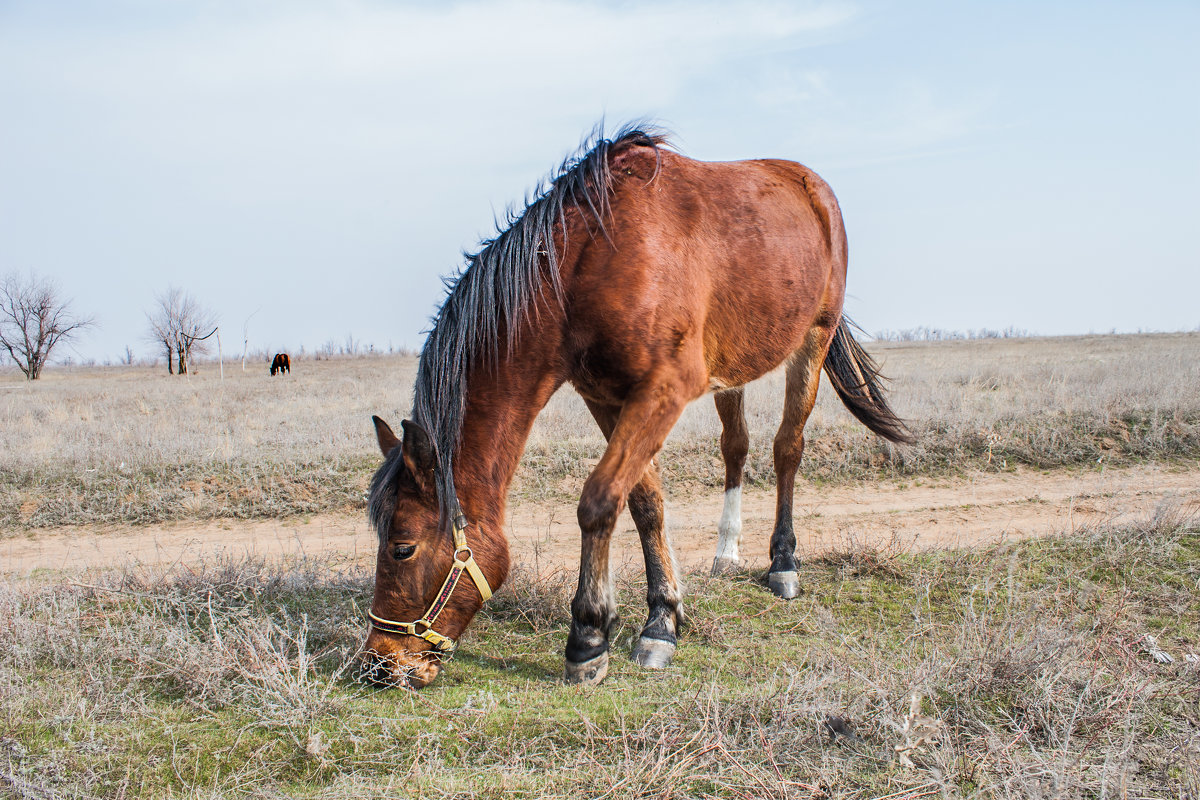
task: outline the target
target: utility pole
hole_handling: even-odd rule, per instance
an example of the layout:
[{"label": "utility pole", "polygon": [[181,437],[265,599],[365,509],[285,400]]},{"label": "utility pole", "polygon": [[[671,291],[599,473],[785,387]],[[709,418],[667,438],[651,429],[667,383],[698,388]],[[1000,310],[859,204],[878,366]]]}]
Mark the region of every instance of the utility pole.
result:
[{"label": "utility pole", "polygon": [[244,342],[242,360],[242,371],[245,372],[246,368],[246,360],[248,348],[248,326],[250,319],[260,311],[261,307],[245,319],[243,330]]}]

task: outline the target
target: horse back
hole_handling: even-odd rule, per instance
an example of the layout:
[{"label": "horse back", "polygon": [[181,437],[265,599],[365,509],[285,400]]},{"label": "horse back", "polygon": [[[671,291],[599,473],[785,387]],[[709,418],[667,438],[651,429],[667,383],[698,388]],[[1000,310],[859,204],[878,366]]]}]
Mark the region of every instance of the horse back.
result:
[{"label": "horse back", "polygon": [[815,173],[794,161],[768,160],[714,163],[696,161],[670,151],[634,146],[614,156],[612,164],[616,180],[607,235],[590,238],[569,281],[569,328],[581,367],[571,379],[586,396],[588,383],[596,384],[595,399],[613,399],[662,368],[681,370],[694,392],[743,384],[774,368],[793,352],[813,325],[836,324],[845,291],[846,239],[839,207],[830,187]]}]

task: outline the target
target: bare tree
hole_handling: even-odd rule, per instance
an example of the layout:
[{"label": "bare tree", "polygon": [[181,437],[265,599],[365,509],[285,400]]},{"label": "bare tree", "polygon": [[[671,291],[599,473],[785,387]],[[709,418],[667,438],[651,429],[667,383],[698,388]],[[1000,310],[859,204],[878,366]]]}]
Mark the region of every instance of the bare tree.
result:
[{"label": "bare tree", "polygon": [[200,355],[207,351],[207,341],[216,331],[216,316],[212,311],[201,306],[191,295],[176,287],[171,287],[164,293],[156,297],[156,306],[147,316],[150,327],[149,338],[165,348],[169,372],[181,374],[187,374],[194,355]]},{"label": "bare tree", "polygon": [[147,312],[147,318],[150,326],[149,339],[159,344],[164,348],[170,374],[174,374],[175,332],[179,289],[172,287],[165,294],[156,296],[157,307],[151,312]]},{"label": "bare tree", "polygon": [[36,277],[32,273],[25,279],[14,273],[4,278],[0,285],[0,345],[17,364],[29,381],[38,379],[55,346],[61,341],[72,339],[83,329],[94,325],[94,318],[77,316],[69,310],[70,301],[63,298],[53,281]]}]

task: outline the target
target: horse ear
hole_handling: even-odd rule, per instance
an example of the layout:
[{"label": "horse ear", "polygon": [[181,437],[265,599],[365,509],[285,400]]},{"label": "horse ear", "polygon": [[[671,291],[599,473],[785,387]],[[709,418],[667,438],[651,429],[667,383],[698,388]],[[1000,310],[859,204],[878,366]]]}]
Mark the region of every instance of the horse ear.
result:
[{"label": "horse ear", "polygon": [[385,457],[396,447],[400,445],[400,441],[388,424],[384,420],[377,416],[372,416],[376,434],[380,449]]},{"label": "horse ear", "polygon": [[424,485],[426,481],[432,478],[432,474],[436,468],[436,453],[432,440],[427,432],[418,424],[409,420],[402,420],[402,426],[403,432],[402,455],[405,465],[418,483]]}]

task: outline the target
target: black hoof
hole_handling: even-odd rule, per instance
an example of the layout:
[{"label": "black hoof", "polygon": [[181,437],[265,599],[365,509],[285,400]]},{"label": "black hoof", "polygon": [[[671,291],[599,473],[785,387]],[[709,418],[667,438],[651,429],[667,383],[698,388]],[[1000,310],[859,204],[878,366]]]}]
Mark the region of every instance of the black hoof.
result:
[{"label": "black hoof", "polygon": [[772,593],[784,599],[792,599],[799,595],[800,591],[797,571],[785,571],[783,572],[773,572],[768,575],[768,585]]},{"label": "black hoof", "polygon": [[565,661],[564,680],[567,684],[596,685],[603,681],[607,674],[610,654],[606,651],[587,661],[577,663],[569,661]]},{"label": "black hoof", "polygon": [[632,651],[631,658],[637,665],[650,669],[662,669],[670,665],[676,649],[675,643],[663,640],[641,636]]}]

